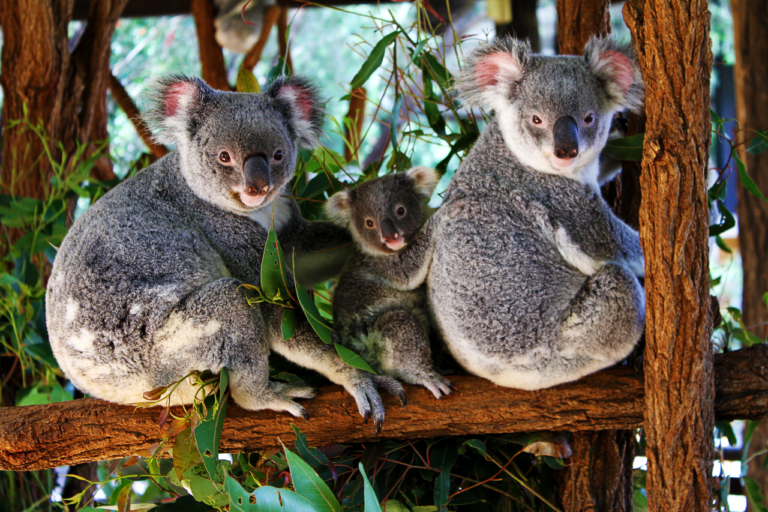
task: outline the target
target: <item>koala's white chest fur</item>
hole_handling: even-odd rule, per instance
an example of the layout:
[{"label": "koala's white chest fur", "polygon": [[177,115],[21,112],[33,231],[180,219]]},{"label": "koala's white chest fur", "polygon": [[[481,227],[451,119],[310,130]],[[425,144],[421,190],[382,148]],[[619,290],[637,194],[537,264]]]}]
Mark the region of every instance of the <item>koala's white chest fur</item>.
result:
[{"label": "koala's white chest fur", "polygon": [[274,221],[275,232],[279,233],[283,227],[287,224],[291,217],[290,199],[280,196],[274,202],[248,214],[248,217],[262,226],[265,230],[269,231]]}]

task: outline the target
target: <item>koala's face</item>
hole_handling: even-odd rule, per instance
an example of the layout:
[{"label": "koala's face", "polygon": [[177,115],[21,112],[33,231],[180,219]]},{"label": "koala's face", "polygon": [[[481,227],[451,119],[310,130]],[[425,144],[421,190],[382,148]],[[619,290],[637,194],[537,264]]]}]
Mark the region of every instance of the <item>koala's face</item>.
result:
[{"label": "koala's face", "polygon": [[383,255],[392,254],[401,250],[408,244],[427,219],[429,211],[427,204],[437,182],[438,177],[433,170],[423,167],[415,167],[403,173],[387,175],[361,184],[355,188],[335,194],[326,205],[326,211],[333,220],[350,230],[358,247],[366,253],[374,255]]},{"label": "koala's face", "polygon": [[298,147],[313,147],[321,131],[322,117],[316,90],[303,79],[278,79],[265,93],[249,94],[215,91],[198,79],[171,77],[157,83],[156,102],[145,117],[149,124],[159,128],[158,139],[166,143],[177,142],[182,164],[182,175],[195,194],[225,210],[244,215],[271,204],[292,177]]},{"label": "koala's face", "polygon": [[471,58],[464,74],[459,80],[459,86],[470,104],[489,105],[494,109],[506,144],[521,164],[541,172],[564,175],[578,180],[595,181],[597,176],[597,159],[608,137],[614,113],[623,108],[637,109],[642,103],[642,84],[639,70],[629,49],[609,39],[593,39],[587,46],[584,57],[530,55],[528,45],[512,39],[502,39],[491,45],[479,48]]}]

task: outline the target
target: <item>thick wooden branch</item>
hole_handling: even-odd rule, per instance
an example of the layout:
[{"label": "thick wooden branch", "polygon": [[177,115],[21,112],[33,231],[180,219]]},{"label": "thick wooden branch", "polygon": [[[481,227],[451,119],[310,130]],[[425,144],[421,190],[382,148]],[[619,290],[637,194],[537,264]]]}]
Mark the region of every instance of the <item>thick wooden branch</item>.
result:
[{"label": "thick wooden branch", "polygon": [[[377,435],[372,424],[364,425],[352,398],[338,386],[323,387],[317,397],[304,403],[311,419],[306,421],[271,411],[248,412],[230,403],[221,442],[222,452],[255,451],[279,445],[278,438],[288,443],[295,438],[289,424],[294,423],[304,431],[311,445],[318,446],[335,443],[363,442],[381,439],[409,439],[440,436],[494,434],[551,430],[560,431],[591,431],[638,428],[643,422],[643,375],[625,366],[598,373],[571,384],[533,392],[498,387],[478,377],[458,376],[452,378],[459,390],[439,401],[422,388],[407,386],[409,404],[402,409],[394,397],[383,396],[388,413],[382,432]],[[149,449],[161,440],[158,424],[159,408],[145,409],[116,405],[93,398],[48,405],[0,408],[0,470],[34,470],[93,461],[121,458]],[[768,414],[768,346],[758,346],[716,357],[717,390],[716,411],[719,420],[756,419]]]},{"label": "thick wooden branch", "polygon": [[245,68],[251,70],[258,64],[264,49],[267,43],[273,27],[280,16],[282,8],[276,5],[272,5],[267,8],[262,25],[261,31],[258,39],[254,45],[244,58],[242,65]]}]

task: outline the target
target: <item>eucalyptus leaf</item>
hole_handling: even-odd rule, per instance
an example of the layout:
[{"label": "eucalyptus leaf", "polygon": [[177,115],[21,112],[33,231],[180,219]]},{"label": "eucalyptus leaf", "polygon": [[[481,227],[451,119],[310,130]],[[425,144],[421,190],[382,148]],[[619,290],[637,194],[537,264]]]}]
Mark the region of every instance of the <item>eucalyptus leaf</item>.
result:
[{"label": "eucalyptus leaf", "polygon": [[292,296],[289,292],[288,287],[288,275],[285,263],[285,258],[273,225],[272,225],[268,233],[267,240],[264,247],[261,269],[261,289],[263,294],[268,298],[273,300],[277,298],[288,300]]},{"label": "eucalyptus leaf", "polygon": [[188,427],[177,435],[172,448],[174,472],[180,482],[183,476],[189,469],[202,463],[203,461],[190,427]]},{"label": "eucalyptus leaf", "polygon": [[257,79],[251,71],[241,66],[238,72],[236,82],[236,91],[243,93],[257,93],[261,92],[261,89]]},{"label": "eucalyptus leaf", "polygon": [[296,326],[296,317],[295,310],[290,308],[284,308],[281,323],[281,330],[284,341],[293,338],[295,332]]},{"label": "eucalyptus leaf", "polygon": [[351,90],[357,89],[366,83],[367,81],[382,64],[387,47],[396,39],[400,32],[399,29],[386,35],[374,46],[369,55],[351,82],[350,86]]},{"label": "eucalyptus leaf", "polygon": [[303,461],[300,457],[289,450],[285,448],[285,454],[290,470],[291,476],[296,492],[311,502],[318,512],[342,512],[341,506],[331,490],[312,468],[310,465]]},{"label": "eucalyptus leaf", "polygon": [[[294,280],[295,284],[297,298],[300,305],[305,314],[307,319],[319,337],[326,343],[333,343],[332,335],[333,331],[329,325],[324,321],[308,291],[299,284],[298,281]],[[295,269],[295,259],[293,263]]]},{"label": "eucalyptus leaf", "polygon": [[314,468],[315,468],[321,465],[327,465],[329,461],[323,453],[316,450],[313,452],[308,445],[305,435],[292,423],[290,425],[296,436],[295,445],[302,459]]},{"label": "eucalyptus leaf", "polygon": [[204,402],[207,410],[207,415],[197,426],[195,430],[195,438],[199,452],[202,458],[210,479],[215,481],[216,477],[216,464],[218,460],[219,446],[227,405],[225,400],[217,402],[215,396],[212,394],[207,396]]},{"label": "eucalyptus leaf", "polygon": [[334,343],[335,347],[340,357],[350,366],[376,374],[376,373],[364,359],[350,349],[338,343]]},{"label": "eucalyptus leaf", "polygon": [[618,160],[633,161],[642,161],[644,134],[637,134],[631,136],[608,141],[602,152],[603,153]]},{"label": "eucalyptus leaf", "polygon": [[373,488],[365,473],[362,463],[359,463],[359,470],[363,479],[364,491],[364,503],[365,505],[364,512],[382,512],[379,501]]},{"label": "eucalyptus leaf", "polygon": [[747,150],[750,153],[756,155],[760,154],[768,150],[768,131],[756,130],[756,136],[751,140]]},{"label": "eucalyptus leaf", "polygon": [[768,202],[763,194],[751,178],[747,173],[746,166],[735,152],[733,158],[737,162],[737,166],[739,174],[739,179],[741,183],[747,190],[760,199],[764,201]]}]

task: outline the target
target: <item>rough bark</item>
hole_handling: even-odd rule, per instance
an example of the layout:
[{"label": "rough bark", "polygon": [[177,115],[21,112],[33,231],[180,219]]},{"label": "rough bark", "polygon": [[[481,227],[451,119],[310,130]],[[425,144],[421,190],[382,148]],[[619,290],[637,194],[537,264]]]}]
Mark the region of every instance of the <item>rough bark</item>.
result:
[{"label": "rough bark", "polygon": [[242,66],[247,69],[252,70],[258,63],[269,38],[272,29],[281,13],[281,8],[276,5],[272,5],[267,8],[259,37],[257,41],[244,58]]},{"label": "rough bark", "polygon": [[[733,14],[736,61],[734,73],[736,90],[737,118],[742,129],[768,129],[768,91],[765,86],[768,81],[768,4],[763,0],[731,0]],[[747,191],[743,186],[738,186],[738,203],[739,243],[742,257],[743,279],[742,311],[745,324],[750,327],[755,335],[765,338],[768,333],[768,310],[762,302],[762,295],[768,291],[768,262],[765,257],[768,252],[768,205]],[[766,454],[751,457],[765,450],[768,439],[768,422],[763,421],[756,430],[750,445],[748,474],[757,480],[764,495],[768,492],[768,474],[760,469],[765,462]],[[751,176],[761,191],[768,194],[768,152],[757,156],[742,151],[742,157]],[[746,136],[753,136],[748,130]]]},{"label": "rough bark", "polygon": [[496,25],[496,35],[501,36],[510,35],[522,39],[528,39],[534,52],[539,52],[541,47],[538,28],[538,21],[536,15],[537,2],[528,0],[510,0],[512,9],[512,21],[508,23]]},{"label": "rough bark", "polygon": [[135,103],[120,82],[114,75],[110,73],[109,78],[109,87],[113,98],[134,125],[141,139],[147,146],[150,151],[156,158],[160,158],[169,152],[164,145],[156,143],[153,139],[150,131],[146,125],[142,122],[140,113]]},{"label": "rough bark", "polygon": [[190,8],[196,27],[201,65],[201,74],[204,81],[213,88],[228,91],[232,89],[228,81],[227,74],[222,48],[215,39],[214,10],[212,0],[191,0]]},{"label": "rough bark", "polygon": [[712,358],[708,255],[707,165],[710,136],[709,109],[709,86],[712,58],[709,36],[709,15],[705,0],[691,0],[673,3],[665,0],[633,0],[624,5],[624,15],[633,37],[646,85],[646,109],[647,121],[640,183],[644,200],[640,209],[640,235],[646,262],[646,297],[645,406],[644,425],[647,441],[648,474],[647,479],[648,510],[654,512],[710,511],[714,414],[713,408],[714,390]]},{"label": "rough bark", "polygon": [[281,7],[277,20],[278,36],[279,54],[285,61],[288,70],[288,74],[293,74],[293,70],[292,61],[290,53],[290,47],[288,39],[288,7]]},{"label": "rough bark", "polygon": [[557,48],[559,54],[568,55],[582,55],[586,42],[594,35],[608,35],[611,31],[610,14],[609,9],[611,0],[557,0]]},{"label": "rough bark", "polygon": [[[363,425],[353,399],[338,386],[323,387],[316,398],[303,403],[312,418],[307,422],[273,411],[247,412],[230,403],[220,445],[223,452],[254,451],[279,446],[278,439],[286,441],[294,438],[290,423],[298,424],[313,446],[341,443],[365,442],[382,439],[412,439],[429,437],[543,431],[596,431],[637,428],[642,424],[644,400],[643,375],[626,366],[596,373],[577,382],[534,392],[498,387],[476,376],[452,376],[459,390],[438,401],[422,387],[406,386],[409,400],[407,407],[401,408],[394,396],[382,396],[388,413],[382,432],[377,435],[373,425]],[[25,471],[123,457],[148,450],[162,438],[157,424],[160,408],[144,409],[117,405],[94,399],[83,399],[49,405],[0,408],[0,470]],[[716,406],[718,420],[757,419],[768,415],[768,345],[755,347],[717,356],[716,365],[718,392]],[[605,455],[590,454],[596,466]]]}]

